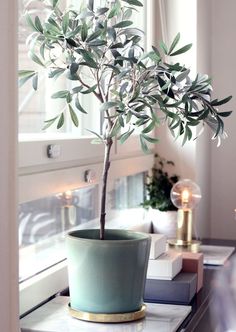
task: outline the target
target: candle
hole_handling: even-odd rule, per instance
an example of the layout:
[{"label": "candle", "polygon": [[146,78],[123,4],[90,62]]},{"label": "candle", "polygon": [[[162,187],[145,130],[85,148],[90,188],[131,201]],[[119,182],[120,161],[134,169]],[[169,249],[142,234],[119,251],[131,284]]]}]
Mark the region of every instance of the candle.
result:
[{"label": "candle", "polygon": [[184,189],[181,194],[181,197],[182,205],[184,205],[188,204],[189,200],[190,194],[188,190],[189,189]]}]

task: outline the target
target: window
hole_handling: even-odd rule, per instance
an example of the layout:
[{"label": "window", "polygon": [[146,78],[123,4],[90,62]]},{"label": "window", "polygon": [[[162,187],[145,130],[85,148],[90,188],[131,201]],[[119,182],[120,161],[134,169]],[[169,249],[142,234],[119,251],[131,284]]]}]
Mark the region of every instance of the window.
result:
[{"label": "window", "polygon": [[137,207],[139,207],[142,202],[143,202],[144,198],[144,189],[145,173],[137,173],[139,174],[132,175],[125,177],[120,178],[115,181],[114,196],[114,204],[115,208],[119,210]]},{"label": "window", "polygon": [[25,203],[20,204],[19,211],[19,234],[20,256],[20,281],[23,281],[45,269],[65,259],[64,239],[66,232],[73,229],[87,227],[88,222],[94,221],[98,217],[97,196],[98,186],[96,185],[50,196]]},{"label": "window", "polygon": [[[57,100],[53,105],[50,97],[54,90],[64,86],[65,82],[56,80],[56,86],[43,77],[42,89],[36,93],[32,91],[30,81],[19,91],[19,201],[20,279],[21,297],[20,295],[21,315],[33,307],[64,288],[68,285],[65,257],[64,242],[64,233],[77,227],[98,227],[100,194],[101,190],[100,181],[103,164],[103,145],[92,145],[86,128],[98,131],[101,123],[100,114],[97,103],[89,96],[83,97],[82,101],[84,108],[90,109],[90,115],[81,116],[79,130],[69,125],[58,134],[52,129],[42,134],[43,123],[60,105]],[[139,145],[134,138],[130,138],[130,142],[125,146],[119,146],[116,141],[111,154],[112,163],[109,176],[107,207],[107,227],[130,227],[133,222],[137,223],[137,219],[122,224],[120,218],[129,208],[138,208],[142,200],[144,172],[148,171],[152,166],[153,159],[151,154],[144,156],[140,151]],[[19,15],[20,21],[19,44],[19,69],[29,68],[29,61],[24,46],[26,26],[22,17],[25,1],[19,0]],[[56,145],[59,150],[58,158],[48,158],[47,151],[49,145]],[[88,184],[84,177],[87,170],[92,170],[95,175],[92,183]],[[140,28],[145,26],[145,15],[141,16],[137,14],[136,19]],[[37,2],[31,2],[32,10],[41,14],[40,7],[36,6]],[[141,189],[135,192],[137,186]]]},{"label": "window", "polygon": [[[53,117],[64,107],[60,101],[52,99],[51,96],[55,91],[62,90],[72,87],[73,83],[69,85],[61,78],[54,80],[47,78],[44,74],[39,77],[38,91],[34,91],[31,80],[25,83],[19,90],[19,128],[20,138],[25,137],[23,134],[34,134],[36,133],[47,137],[47,133],[54,133],[59,131],[52,125],[48,130],[43,132],[42,129],[44,126],[44,121]],[[39,1],[29,2],[25,0],[19,0],[19,67],[22,69],[39,70],[40,66],[34,63],[29,59],[28,52],[28,48],[26,45],[27,36],[32,32],[27,23],[24,13],[26,8],[31,12],[33,16],[37,15],[41,18],[47,15],[46,10],[42,10],[42,6]],[[88,116],[83,115],[82,113],[78,115],[79,117],[80,126],[77,128],[72,125],[70,121],[65,121],[66,125],[62,127],[60,131],[72,134],[77,137],[84,136],[92,136],[85,128],[99,132],[100,128],[100,113],[94,111],[93,113],[89,112]],[[88,96],[84,95],[80,101],[83,107],[97,109],[99,106],[97,99],[92,95]],[[30,140],[30,135],[26,137]],[[64,1],[61,1],[62,6]]]}]

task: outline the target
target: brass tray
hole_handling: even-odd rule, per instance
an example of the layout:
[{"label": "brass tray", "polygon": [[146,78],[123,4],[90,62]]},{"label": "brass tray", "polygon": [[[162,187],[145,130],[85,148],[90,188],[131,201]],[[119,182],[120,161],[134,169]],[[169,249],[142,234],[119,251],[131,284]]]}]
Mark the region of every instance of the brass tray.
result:
[{"label": "brass tray", "polygon": [[134,321],[141,319],[145,317],[146,308],[146,304],[143,304],[140,310],[134,312],[122,313],[93,313],[76,310],[71,308],[70,303],[68,305],[70,315],[75,318],[81,320],[100,323],[120,323]]}]

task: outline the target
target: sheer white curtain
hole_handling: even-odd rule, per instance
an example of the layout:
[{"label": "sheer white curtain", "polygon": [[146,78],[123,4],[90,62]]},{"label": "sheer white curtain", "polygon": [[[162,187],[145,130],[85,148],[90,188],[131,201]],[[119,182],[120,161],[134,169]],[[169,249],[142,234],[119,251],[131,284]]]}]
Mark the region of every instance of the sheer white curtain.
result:
[{"label": "sheer white curtain", "polygon": [[17,16],[16,9],[17,7],[16,0],[0,1],[0,19],[1,43],[0,65],[1,69],[0,82],[1,117],[0,124],[0,160],[1,165],[0,170],[0,262],[1,269],[0,286],[0,331],[11,332],[15,332],[19,330],[18,319],[18,252],[17,235],[16,208],[16,162],[17,140],[17,37]]}]

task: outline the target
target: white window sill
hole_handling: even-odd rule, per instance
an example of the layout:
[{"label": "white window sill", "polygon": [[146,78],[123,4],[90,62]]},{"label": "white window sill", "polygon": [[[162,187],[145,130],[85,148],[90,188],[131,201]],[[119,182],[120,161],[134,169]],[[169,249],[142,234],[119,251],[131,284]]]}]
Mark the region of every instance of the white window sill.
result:
[{"label": "white window sill", "polygon": [[21,320],[21,326],[22,332],[76,332],[80,331],[93,332],[108,332],[117,332],[128,331],[132,332],[139,331],[145,332],[160,331],[172,332],[176,331],[181,324],[191,311],[191,306],[161,304],[147,303],[146,316],[144,319],[133,322],[118,324],[108,324],[84,322],[71,317],[68,310],[69,297],[65,297],[59,296],[44,305]]}]

